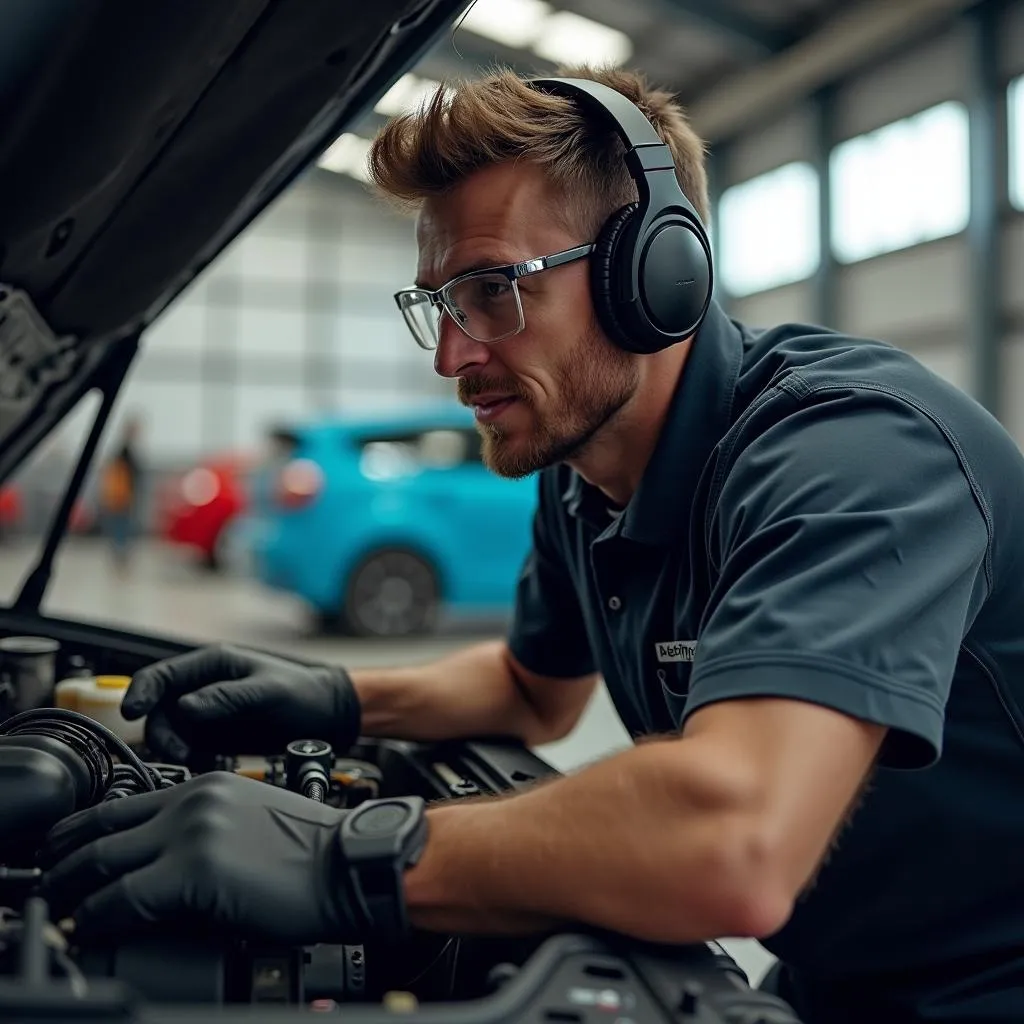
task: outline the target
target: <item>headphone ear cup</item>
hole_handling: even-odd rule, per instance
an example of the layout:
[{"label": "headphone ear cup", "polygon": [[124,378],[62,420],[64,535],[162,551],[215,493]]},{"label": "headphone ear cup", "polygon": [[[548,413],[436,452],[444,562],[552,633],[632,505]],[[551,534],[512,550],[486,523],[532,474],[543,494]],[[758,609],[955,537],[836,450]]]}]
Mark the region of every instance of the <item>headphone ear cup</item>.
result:
[{"label": "headphone ear cup", "polygon": [[632,203],[621,208],[610,216],[604,225],[595,243],[595,248],[590,257],[592,301],[600,324],[610,339],[618,346],[628,351],[636,351],[634,341],[617,315],[615,294],[616,268],[622,249],[621,243],[635,217],[640,204]]}]

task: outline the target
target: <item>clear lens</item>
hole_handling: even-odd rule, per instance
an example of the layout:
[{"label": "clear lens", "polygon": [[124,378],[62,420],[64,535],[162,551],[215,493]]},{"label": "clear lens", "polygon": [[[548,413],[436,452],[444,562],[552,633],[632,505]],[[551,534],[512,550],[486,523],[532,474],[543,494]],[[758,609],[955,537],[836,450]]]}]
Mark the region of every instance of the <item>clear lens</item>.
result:
[{"label": "clear lens", "polygon": [[431,300],[428,292],[421,291],[400,292],[397,298],[399,307],[407,324],[417,343],[423,348],[429,350],[436,349],[439,338],[438,324],[439,320],[439,309]]},{"label": "clear lens", "polygon": [[397,294],[396,299],[405,320],[417,343],[425,350],[437,349],[440,333],[440,317],[446,309],[455,321],[468,336],[478,341],[487,343],[497,341],[523,330],[524,322],[518,290],[514,282],[504,275],[486,273],[473,276],[456,283],[445,292],[445,307],[432,301],[430,292],[411,289]]},{"label": "clear lens", "polygon": [[521,306],[515,283],[503,274],[479,274],[455,283],[448,291],[446,298],[457,314],[457,322],[470,337],[481,342],[493,342],[518,332],[523,326]]}]

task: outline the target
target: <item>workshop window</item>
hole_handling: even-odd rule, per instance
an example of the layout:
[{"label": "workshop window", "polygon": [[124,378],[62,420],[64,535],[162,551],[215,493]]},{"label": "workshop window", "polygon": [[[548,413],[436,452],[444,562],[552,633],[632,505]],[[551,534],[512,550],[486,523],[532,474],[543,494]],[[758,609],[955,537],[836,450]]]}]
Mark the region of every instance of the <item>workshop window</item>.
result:
[{"label": "workshop window", "polygon": [[818,177],[810,163],[793,162],[726,189],[720,198],[718,206],[720,255],[717,262],[723,286],[731,296],[742,297],[806,279],[816,272],[820,258],[818,215],[819,194]]},{"label": "workshop window", "polygon": [[1007,94],[1009,164],[1008,172],[1010,201],[1017,210],[1024,210],[1024,76],[1020,76],[1010,83]]},{"label": "workshop window", "polygon": [[967,227],[970,209],[969,129],[967,108],[960,102],[948,101],[837,145],[830,156],[831,190],[832,249],[839,262],[850,263],[958,233]]}]

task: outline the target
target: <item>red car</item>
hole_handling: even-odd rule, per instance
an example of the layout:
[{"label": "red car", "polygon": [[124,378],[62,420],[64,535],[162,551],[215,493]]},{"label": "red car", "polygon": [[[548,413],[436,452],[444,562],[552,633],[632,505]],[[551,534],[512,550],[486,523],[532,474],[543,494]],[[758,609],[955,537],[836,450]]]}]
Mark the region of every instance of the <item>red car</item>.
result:
[{"label": "red car", "polygon": [[0,486],[0,537],[5,536],[20,527],[24,512],[22,497],[19,487],[14,482]]},{"label": "red car", "polygon": [[226,536],[225,529],[232,519],[247,508],[246,476],[253,463],[252,457],[238,454],[225,454],[205,461],[170,482],[161,496],[157,512],[162,536],[168,542],[197,550],[206,566],[213,570],[222,569],[224,560],[221,543]]}]

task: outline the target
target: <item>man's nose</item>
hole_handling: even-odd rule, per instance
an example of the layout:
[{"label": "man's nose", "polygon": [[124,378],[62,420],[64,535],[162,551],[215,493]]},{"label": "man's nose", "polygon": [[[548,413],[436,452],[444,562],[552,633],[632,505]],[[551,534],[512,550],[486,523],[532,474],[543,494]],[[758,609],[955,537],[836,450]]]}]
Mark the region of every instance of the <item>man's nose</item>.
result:
[{"label": "man's nose", "polygon": [[439,339],[435,352],[434,365],[436,373],[442,377],[453,378],[463,376],[469,368],[477,368],[487,363],[491,357],[490,347],[486,344],[470,338],[453,320],[446,310],[438,323]]}]

